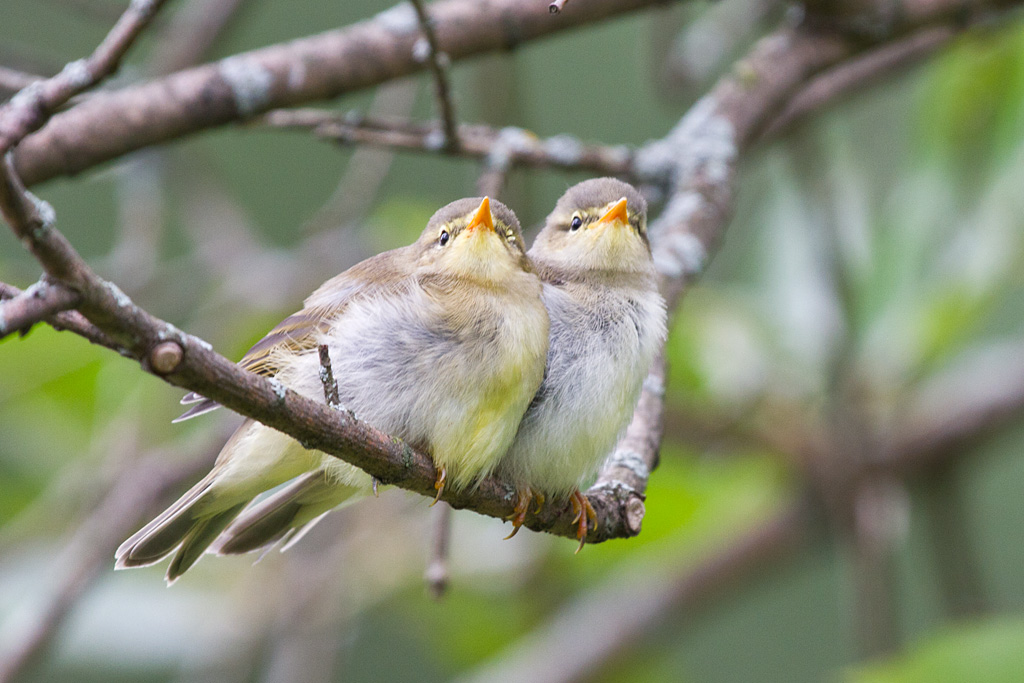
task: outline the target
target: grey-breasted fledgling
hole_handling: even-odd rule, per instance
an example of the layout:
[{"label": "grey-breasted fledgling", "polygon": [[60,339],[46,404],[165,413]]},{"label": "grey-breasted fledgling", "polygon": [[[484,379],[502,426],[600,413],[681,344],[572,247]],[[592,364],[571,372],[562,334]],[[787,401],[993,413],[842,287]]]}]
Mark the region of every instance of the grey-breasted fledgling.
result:
[{"label": "grey-breasted fledgling", "polygon": [[[541,299],[541,285],[525,254],[517,218],[506,206],[483,197],[455,201],[436,212],[415,244],[371,257],[325,283],[306,300],[303,310],[285,319],[243,357],[242,367],[272,377],[305,396],[323,401],[317,346],[328,343],[342,403],[364,421],[431,454],[438,469],[438,496],[445,484],[462,489],[490,472],[511,443],[522,415],[542,380],[548,341],[548,317]],[[152,564],[177,550],[166,574],[170,583],[188,569],[257,495],[297,477],[285,490],[329,482],[335,496],[370,490],[369,474],[318,451],[308,450],[282,433],[247,419],[225,444],[212,471],[168,509],[121,545],[116,554],[118,569]],[[210,401],[191,394],[184,401],[198,404],[181,417],[192,417],[217,406]],[[297,515],[303,511],[292,506],[283,513]],[[289,524],[279,528],[282,534],[299,525]]]},{"label": "grey-breasted fledgling", "polygon": [[531,498],[563,500],[570,496],[578,515],[577,535],[582,545],[594,512],[580,488],[595,475],[631,419],[644,379],[666,335],[666,309],[658,290],[646,227],[646,203],[638,191],[627,183],[611,178],[598,178],[574,185],[560,198],[528,253],[544,284],[543,296],[552,324],[545,379],[524,416],[511,447],[500,463],[497,473],[515,485],[519,493],[513,535],[523,523]]}]

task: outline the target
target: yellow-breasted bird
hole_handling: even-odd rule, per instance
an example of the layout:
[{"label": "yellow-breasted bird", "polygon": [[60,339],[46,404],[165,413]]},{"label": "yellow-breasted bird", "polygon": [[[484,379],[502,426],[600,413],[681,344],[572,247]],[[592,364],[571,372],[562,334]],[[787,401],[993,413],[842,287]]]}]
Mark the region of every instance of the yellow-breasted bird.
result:
[{"label": "yellow-breasted bird", "polygon": [[519,496],[512,534],[523,524],[531,498],[563,500],[570,497],[579,517],[577,533],[582,548],[594,511],[579,488],[591,480],[631,420],[648,369],[667,335],[665,302],[658,292],[646,225],[646,203],[638,191],[627,183],[611,178],[597,178],[572,186],[559,200],[528,253],[543,283],[543,298],[550,315],[550,340],[545,379],[521,422],[515,439],[496,472],[518,488]]},{"label": "yellow-breasted bird", "polygon": [[[591,479],[628,424],[653,357],[665,339],[666,305],[658,293],[646,228],[646,203],[635,188],[613,178],[599,178],[574,185],[560,199],[528,254],[543,282],[543,298],[550,317],[550,341],[545,378],[519,426],[517,436],[498,467],[498,474],[513,483],[519,491],[513,533],[523,524],[531,498],[560,500],[570,496],[579,515],[577,533],[582,543],[593,511],[578,488]],[[247,553],[284,538],[293,543],[315,521],[351,496],[350,490],[330,478],[310,474],[243,513],[216,541],[218,553]]]},{"label": "yellow-breasted bird", "polygon": [[[247,353],[239,364],[250,370],[274,378],[302,395],[323,401],[318,344],[328,344],[342,404],[368,423],[432,455],[438,471],[438,496],[445,484],[462,489],[491,472],[512,441],[521,418],[543,378],[549,326],[539,280],[526,257],[518,222],[510,209],[485,197],[457,200],[436,212],[416,243],[369,258],[325,283],[306,300],[303,310],[285,319]],[[292,504],[276,507],[277,516],[293,517],[283,525],[277,520],[272,541],[303,525],[295,521],[315,505],[318,488],[330,492],[333,506],[340,496],[370,490],[370,476],[360,470],[321,452],[306,449],[285,434],[247,419],[225,444],[211,472],[169,508],[122,544],[116,554],[118,569],[153,564],[175,551],[166,575],[169,583],[179,578],[257,495],[295,478],[269,500],[287,495]],[[217,407],[213,402],[190,393],[183,401],[198,404],[178,419],[186,419]]]}]

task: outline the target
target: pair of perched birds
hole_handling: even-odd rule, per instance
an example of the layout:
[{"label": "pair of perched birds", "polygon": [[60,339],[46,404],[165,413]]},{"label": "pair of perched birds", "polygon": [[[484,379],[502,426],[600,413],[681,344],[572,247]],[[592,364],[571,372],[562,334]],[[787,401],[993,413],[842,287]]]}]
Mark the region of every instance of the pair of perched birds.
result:
[{"label": "pair of perched birds", "polygon": [[[369,258],[325,283],[305,301],[305,307],[276,326],[241,359],[241,367],[275,379],[302,395],[323,401],[318,346],[328,344],[341,402],[359,418],[431,455],[437,470],[438,497],[446,485],[462,490],[494,472],[513,485],[518,494],[513,533],[522,525],[532,500],[573,501],[581,545],[594,511],[579,488],[592,478],[628,423],[650,365],[665,336],[665,304],[658,292],[646,226],[646,202],[635,188],[614,178],[599,178],[573,185],[561,198],[527,254],[516,215],[499,202],[477,197],[455,201],[436,212],[416,243]],[[118,569],[150,565],[175,552],[166,577],[172,583],[206,552],[241,554],[279,542],[292,543],[333,507],[372,489],[371,476],[342,460],[305,448],[289,436],[249,419],[234,432],[219,454],[212,471],[170,507],[121,545],[116,554]],[[218,404],[192,393],[182,403],[196,403],[179,420],[210,411]],[[258,495],[284,484],[283,488],[254,503]]]}]

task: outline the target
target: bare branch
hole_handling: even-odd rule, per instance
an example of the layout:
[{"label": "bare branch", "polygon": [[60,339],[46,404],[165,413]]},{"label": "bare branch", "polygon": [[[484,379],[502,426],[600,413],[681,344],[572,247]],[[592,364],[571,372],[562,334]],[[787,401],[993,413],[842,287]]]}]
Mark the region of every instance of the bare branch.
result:
[{"label": "bare branch", "polygon": [[339,395],[338,386],[334,376],[332,363],[330,358],[329,347],[325,344],[319,344],[318,349],[320,364],[320,377],[323,388],[326,406],[334,410],[341,410],[341,405]]},{"label": "bare branch", "polygon": [[867,84],[879,81],[921,61],[949,43],[959,32],[952,26],[937,26],[923,29],[905,38],[880,47],[824,73],[810,81],[804,88],[793,97],[765,129],[761,136],[765,139],[772,139],[785,132],[807,116],[827,105],[834,105],[852,91],[862,88]]},{"label": "bare branch", "polygon": [[44,278],[23,292],[7,300],[0,301],[0,339],[16,331],[25,332],[34,324],[44,320],[59,312],[74,308],[80,299],[75,292],[60,286],[51,286]]},{"label": "bare branch", "polygon": [[[42,319],[57,331],[70,331],[86,339],[92,343],[105,347],[122,355],[129,354],[125,348],[117,344],[90,322],[78,311],[67,310]],[[0,281],[0,300],[16,298],[24,293],[21,289]],[[50,287],[60,287],[61,285],[51,284]]]},{"label": "bare branch", "polygon": [[444,133],[443,149],[450,152],[456,151],[460,145],[459,141],[450,85],[447,72],[449,58],[439,50],[437,39],[431,20],[425,8],[422,0],[410,0],[415,10],[424,42],[417,42],[413,47],[414,57],[428,63],[434,79],[435,93]]},{"label": "bare branch", "polygon": [[449,582],[448,558],[449,554],[452,518],[451,508],[443,502],[432,511],[432,519],[433,531],[430,543],[430,554],[424,575],[428,590],[434,599],[441,599],[447,590]]},{"label": "bare branch", "polygon": [[[143,147],[179,138],[203,129],[249,118],[276,108],[332,98],[422,70],[425,66],[414,58],[413,47],[420,34],[415,12],[406,2],[367,20],[341,29],[245,53],[114,92],[98,94],[73,109],[55,116],[43,130],[27,139],[17,152],[17,168],[29,186],[60,174],[77,172]],[[665,0],[589,0],[570,12],[552,19],[545,4],[515,0],[444,0],[430,5],[439,48],[453,61],[480,54],[508,49],[549,35],[653,6]]]},{"label": "bare branch", "polygon": [[34,83],[17,94],[0,112],[0,155],[4,155],[30,133],[38,129],[58,107],[74,96],[90,88],[116,70],[122,58],[166,0],[132,0],[128,8],[98,47],[88,58],[67,64],[61,72],[54,77]]},{"label": "bare branch", "polygon": [[444,150],[435,124],[354,117],[313,109],[272,111],[261,119],[262,123],[275,128],[309,130],[319,137],[344,145],[367,145],[419,152],[446,153],[485,160],[496,166],[517,165],[591,171],[608,175],[627,175],[632,171],[632,151],[629,147],[588,144],[566,135],[543,139],[524,129],[512,127],[495,129],[488,126],[463,124],[458,127],[459,150]]}]

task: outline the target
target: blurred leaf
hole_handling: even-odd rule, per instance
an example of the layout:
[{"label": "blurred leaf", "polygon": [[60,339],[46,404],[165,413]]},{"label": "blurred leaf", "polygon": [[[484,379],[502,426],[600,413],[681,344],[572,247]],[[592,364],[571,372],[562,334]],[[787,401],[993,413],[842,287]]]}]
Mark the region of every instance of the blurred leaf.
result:
[{"label": "blurred leaf", "polygon": [[[997,31],[979,30],[961,40],[941,57],[927,79],[920,109],[920,139],[926,155],[947,163],[968,188],[988,179],[988,170],[1000,163],[1019,142],[1024,124],[1021,107],[1024,102],[1024,31],[1018,23]],[[967,188],[953,185],[954,191]]]},{"label": "blurred leaf", "polygon": [[993,620],[957,625],[920,643],[907,654],[850,672],[845,679],[851,683],[1018,683],[1024,679],[1024,621],[1005,619]]},{"label": "blurred leaf", "polygon": [[934,291],[919,307],[917,313],[918,323],[917,328],[919,364],[924,369],[934,367],[963,348],[975,334],[992,307],[994,297],[976,294],[968,287],[955,283],[942,290]]}]

